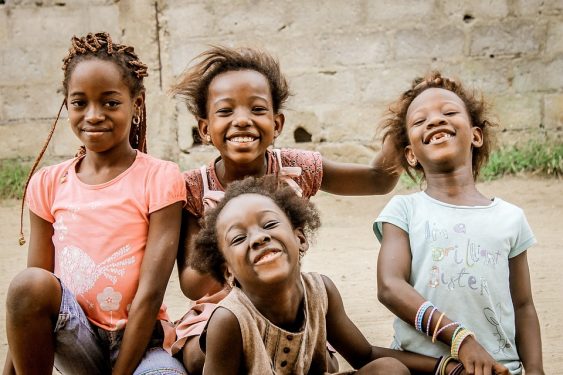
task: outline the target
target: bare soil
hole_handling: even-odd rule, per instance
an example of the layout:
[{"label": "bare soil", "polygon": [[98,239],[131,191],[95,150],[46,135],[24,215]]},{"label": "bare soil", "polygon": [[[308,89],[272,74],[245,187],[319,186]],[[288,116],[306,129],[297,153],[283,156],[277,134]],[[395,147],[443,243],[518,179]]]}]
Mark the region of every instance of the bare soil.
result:
[{"label": "bare soil", "polygon": [[[320,272],[330,277],[340,290],[348,314],[374,345],[387,346],[391,343],[393,315],[378,302],[376,294],[376,263],[379,245],[371,229],[372,223],[392,195],[369,197],[339,197],[321,193],[312,199],[321,210],[323,225],[304,260],[304,270]],[[515,177],[479,184],[480,191],[489,196],[496,196],[522,207],[539,243],[530,250],[528,256],[535,303],[541,325],[545,371],[548,375],[559,373],[563,367],[563,318],[563,301],[561,289],[561,272],[563,268],[563,252],[557,244],[562,234],[560,227],[563,216],[563,181],[554,179],[542,179],[531,177]],[[26,249],[18,247],[19,200],[0,201],[0,247],[0,299],[4,301],[9,282],[26,265]],[[190,303],[180,291],[176,273],[172,273],[165,299],[171,318],[176,319],[183,315]],[[2,302],[0,310],[0,358],[4,358],[7,349],[4,306]],[[410,192],[403,188],[398,188],[392,194]],[[341,360],[341,368],[348,368],[346,363]]]}]

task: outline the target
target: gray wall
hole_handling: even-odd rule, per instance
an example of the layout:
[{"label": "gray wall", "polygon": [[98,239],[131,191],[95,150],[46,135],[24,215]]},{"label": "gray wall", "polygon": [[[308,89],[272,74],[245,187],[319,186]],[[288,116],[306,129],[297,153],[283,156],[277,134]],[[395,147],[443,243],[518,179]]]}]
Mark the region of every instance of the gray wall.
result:
[{"label": "gray wall", "polygon": [[[414,77],[434,68],[440,69],[483,91],[492,100],[501,123],[501,141],[506,144],[537,136],[561,139],[563,120],[563,0],[355,0],[305,0],[297,1],[217,0],[213,1],[147,0],[83,0],[53,1],[7,0],[0,10],[0,158],[33,158],[40,149],[61,102],[61,60],[67,52],[71,35],[104,30],[110,32],[116,41],[134,45],[141,58],[150,68],[147,84],[148,99],[149,153],[180,162],[183,168],[195,167],[211,158],[214,152],[208,147],[194,147],[191,132],[196,123],[183,106],[167,96],[167,89],[188,62],[210,44],[247,45],[264,48],[278,57],[294,94],[286,109],[286,126],[275,146],[317,149],[328,157],[366,163],[378,147],[374,137],[376,125],[388,103],[407,87]],[[72,155],[78,143],[67,127],[65,111],[47,155],[52,159]],[[296,143],[294,131],[300,127],[312,135],[312,143]]]}]

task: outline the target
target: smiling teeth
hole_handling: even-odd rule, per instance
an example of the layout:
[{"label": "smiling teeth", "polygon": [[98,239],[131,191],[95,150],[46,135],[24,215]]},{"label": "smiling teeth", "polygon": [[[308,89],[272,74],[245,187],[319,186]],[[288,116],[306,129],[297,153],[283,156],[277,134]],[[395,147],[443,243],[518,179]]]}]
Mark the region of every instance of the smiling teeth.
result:
[{"label": "smiling teeth", "polygon": [[450,134],[444,133],[437,133],[431,138],[429,143],[432,143],[437,141],[441,139],[448,139],[452,137]]},{"label": "smiling teeth", "polygon": [[234,137],[230,139],[228,139],[232,142],[243,143],[251,142],[255,139],[252,137]]},{"label": "smiling teeth", "polygon": [[279,252],[277,251],[272,251],[261,257],[256,263],[262,263],[267,262],[271,259],[276,257],[277,256]]}]

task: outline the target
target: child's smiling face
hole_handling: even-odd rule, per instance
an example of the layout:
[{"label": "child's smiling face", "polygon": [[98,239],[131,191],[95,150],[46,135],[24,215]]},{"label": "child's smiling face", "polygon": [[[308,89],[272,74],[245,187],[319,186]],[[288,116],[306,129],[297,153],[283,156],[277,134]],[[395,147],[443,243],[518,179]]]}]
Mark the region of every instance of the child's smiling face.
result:
[{"label": "child's smiling face", "polygon": [[451,91],[440,88],[429,88],[416,97],[409,106],[406,117],[406,121],[409,143],[405,150],[405,155],[410,165],[414,167],[418,161],[423,167],[425,174],[443,171],[450,171],[461,166],[472,167],[472,147],[480,147],[483,141],[481,128],[472,126],[465,104],[460,97]]},{"label": "child's smiling face", "polygon": [[72,129],[78,138],[82,141],[86,148],[95,152],[103,152],[119,147],[130,148],[129,135],[131,128],[131,121],[134,114],[135,108],[142,105],[143,99],[141,95],[135,98],[131,96],[130,89],[122,77],[122,73],[114,62],[97,59],[89,59],[78,63],[71,74],[68,86],[68,93],[67,102],[69,118]]},{"label": "child's smiling face", "polygon": [[246,290],[266,284],[273,284],[287,282],[294,275],[298,275],[300,271],[299,261],[301,252],[305,251],[308,247],[307,241],[301,229],[294,229],[285,213],[268,197],[257,194],[244,194],[234,198],[226,204],[217,219],[216,229],[218,246],[224,257],[229,271],[241,285]]},{"label": "child's smiling face", "polygon": [[216,76],[211,82],[208,89],[207,106],[207,119],[199,119],[199,129],[203,138],[209,135],[213,144],[220,152],[223,159],[239,164],[264,163],[263,158],[267,148],[279,134],[283,128],[284,118],[282,113],[274,114],[272,98],[268,81],[264,75],[256,71],[250,70],[242,70],[238,71],[227,71]]}]

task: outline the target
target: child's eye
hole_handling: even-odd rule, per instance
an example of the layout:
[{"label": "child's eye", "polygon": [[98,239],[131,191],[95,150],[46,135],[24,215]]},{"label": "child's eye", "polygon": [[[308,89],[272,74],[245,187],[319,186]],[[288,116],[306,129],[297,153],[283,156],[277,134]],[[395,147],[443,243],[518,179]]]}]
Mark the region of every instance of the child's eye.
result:
[{"label": "child's eye", "polygon": [[233,111],[229,108],[221,108],[216,111],[217,114],[225,116],[226,115],[228,115]]},{"label": "child's eye", "polygon": [[277,227],[277,226],[279,223],[278,221],[272,220],[273,221],[269,221],[264,224],[264,229],[271,229]]},{"label": "child's eye", "polygon": [[423,118],[415,120],[412,124],[414,126],[418,126],[424,123],[425,119]]},{"label": "child's eye", "polygon": [[459,112],[455,111],[449,111],[445,113],[444,114],[444,115],[449,116],[453,116],[457,114]]},{"label": "child's eye", "polygon": [[70,102],[71,106],[75,108],[79,108],[84,106],[85,105],[85,101],[81,100],[74,100]]},{"label": "child's eye", "polygon": [[118,101],[112,100],[107,102],[106,101],[105,106],[106,106],[110,108],[114,108],[119,106],[121,103]]},{"label": "child's eye", "polygon": [[253,107],[252,111],[255,113],[261,114],[266,112],[269,110],[265,107],[260,106],[256,107]]},{"label": "child's eye", "polygon": [[243,242],[247,238],[243,235],[236,235],[231,241],[231,245],[237,245]]}]

